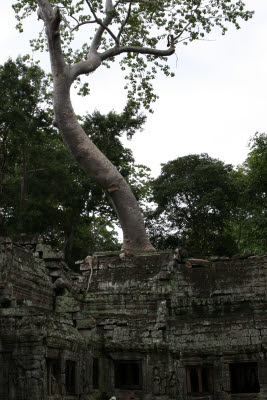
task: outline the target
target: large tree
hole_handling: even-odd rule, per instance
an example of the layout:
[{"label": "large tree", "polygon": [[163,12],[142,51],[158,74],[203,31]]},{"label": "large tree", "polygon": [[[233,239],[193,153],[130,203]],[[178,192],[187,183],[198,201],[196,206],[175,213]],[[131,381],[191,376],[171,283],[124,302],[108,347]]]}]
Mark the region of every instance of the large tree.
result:
[{"label": "large tree", "polygon": [[[239,0],[107,0],[76,0],[22,0],[14,2],[13,6],[19,18],[19,28],[21,29],[20,20],[38,9],[38,17],[44,21],[53,76],[55,124],[60,131],[67,146],[75,158],[89,176],[103,188],[117,213],[124,233],[123,250],[129,252],[154,250],[146,235],[142,216],[135,198],[126,182],[107,158],[102,154],[85,133],[75,115],[70,98],[70,88],[74,81],[82,75],[92,73],[103,64],[114,60],[115,56],[123,55],[121,65],[124,70],[128,66],[130,70],[127,76],[130,86],[129,97],[133,99],[138,92],[137,104],[141,102],[147,107],[154,98],[151,82],[154,78],[158,66],[168,75],[169,71],[164,62],[166,57],[174,54],[177,43],[191,41],[204,38],[216,25],[225,34],[227,23],[232,23],[239,29],[238,20],[243,19],[247,20],[252,16],[252,12],[246,11],[244,3]],[[85,43],[75,53],[69,46],[74,36],[80,29],[84,29]],[[43,46],[42,39],[33,43],[37,49]],[[160,50],[156,47],[163,44],[165,39],[168,47],[164,50]],[[148,63],[153,63],[149,70]]]},{"label": "large tree", "polygon": [[[32,234],[37,232],[43,235],[46,242],[64,249],[66,259],[70,266],[74,259],[80,258],[99,250],[114,250],[119,248],[115,226],[117,219],[101,188],[89,179],[64,146],[60,134],[52,125],[53,111],[49,99],[49,87],[47,77],[37,65],[25,61],[20,57],[15,61],[9,59],[0,69],[0,87],[2,95],[0,99],[0,233],[5,236],[20,233]],[[131,150],[123,146],[120,139],[124,134],[130,139],[136,131],[141,130],[146,118],[141,114],[135,114],[133,110],[126,107],[121,114],[110,112],[106,115],[96,112],[79,118],[84,130],[88,136],[112,162],[129,184],[135,195],[142,202],[147,192],[148,169],[144,166],[136,165]]]},{"label": "large tree", "polygon": [[[0,88],[1,92],[0,107],[0,229],[2,234],[8,234],[10,225],[15,224],[17,231],[21,232],[24,228],[27,195],[30,180],[36,177],[44,167],[40,162],[43,154],[49,155],[46,138],[50,137],[50,144],[56,132],[52,126],[53,114],[49,92],[49,85],[44,73],[37,65],[28,65],[22,58],[18,58],[15,62],[10,59],[0,68]],[[4,227],[8,227],[8,232]]]},{"label": "large tree", "polygon": [[153,200],[158,205],[152,216],[152,223],[148,223],[153,241],[157,242],[159,247],[168,248],[179,244],[187,248],[192,255],[200,255],[217,254],[224,255],[233,253],[237,251],[234,238],[233,225],[239,198],[239,187],[236,182],[232,166],[210,157],[205,154],[180,157],[163,165],[160,176],[153,182]]}]

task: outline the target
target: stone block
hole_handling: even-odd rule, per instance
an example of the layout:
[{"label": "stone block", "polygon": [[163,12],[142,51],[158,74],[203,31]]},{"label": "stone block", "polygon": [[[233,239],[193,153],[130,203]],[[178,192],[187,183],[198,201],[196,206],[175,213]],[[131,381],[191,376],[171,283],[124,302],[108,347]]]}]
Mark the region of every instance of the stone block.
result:
[{"label": "stone block", "polygon": [[80,303],[72,297],[66,296],[58,296],[56,297],[55,306],[55,312],[58,313],[63,313],[67,312],[71,313],[80,311]]},{"label": "stone block", "polygon": [[36,252],[38,253],[40,258],[50,260],[64,260],[64,252],[62,251],[52,251],[52,249],[50,245],[48,245],[40,243],[41,244],[37,244],[36,248]]},{"label": "stone block", "polygon": [[91,329],[95,328],[96,324],[96,320],[95,322],[92,318],[89,318],[85,319],[80,319],[76,320],[76,327],[78,330],[83,329]]}]

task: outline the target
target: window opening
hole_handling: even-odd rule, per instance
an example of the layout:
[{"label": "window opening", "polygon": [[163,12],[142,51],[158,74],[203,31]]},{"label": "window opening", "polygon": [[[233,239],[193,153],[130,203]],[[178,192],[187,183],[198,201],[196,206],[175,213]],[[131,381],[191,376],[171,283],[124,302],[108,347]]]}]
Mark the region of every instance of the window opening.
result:
[{"label": "window opening", "polygon": [[71,360],[67,360],[66,362],[65,371],[65,376],[66,382],[65,380],[66,388],[66,394],[69,395],[76,395],[76,362]]},{"label": "window opening", "polygon": [[205,367],[203,367],[202,372],[202,384],[203,392],[209,392],[212,385],[212,383],[210,381],[210,377],[209,368]]},{"label": "window opening", "polygon": [[3,309],[4,308],[8,308],[11,307],[11,301],[9,300],[5,300],[7,301],[2,301],[1,305]]},{"label": "window opening", "polygon": [[98,389],[99,387],[99,359],[97,358],[93,358],[93,389]]},{"label": "window opening", "polygon": [[126,389],[142,389],[142,370],[141,361],[136,360],[132,361],[120,360],[114,360],[115,383],[115,388]]},{"label": "window opening", "polygon": [[61,394],[60,375],[60,360],[56,359],[48,359],[46,360],[47,366],[47,392],[48,396],[56,395]]},{"label": "window opening", "polygon": [[212,393],[213,391],[213,373],[212,366],[207,365],[203,365],[201,366],[191,366],[187,367],[187,393],[194,394],[205,394]]},{"label": "window opening", "polygon": [[191,388],[191,392],[198,392],[201,390],[199,390],[198,373],[197,368],[192,368],[190,371],[190,378]]},{"label": "window opening", "polygon": [[260,388],[258,378],[258,374],[257,363],[238,363],[234,364],[230,364],[230,369],[231,389],[231,393],[260,393]]},{"label": "window opening", "polygon": [[[9,399],[9,387],[10,371],[12,371],[12,367],[13,367],[12,363],[12,359],[11,357],[12,353],[0,353],[0,383],[1,381],[0,390],[0,399],[2,400]],[[0,347],[1,345],[1,339],[0,341]]]}]

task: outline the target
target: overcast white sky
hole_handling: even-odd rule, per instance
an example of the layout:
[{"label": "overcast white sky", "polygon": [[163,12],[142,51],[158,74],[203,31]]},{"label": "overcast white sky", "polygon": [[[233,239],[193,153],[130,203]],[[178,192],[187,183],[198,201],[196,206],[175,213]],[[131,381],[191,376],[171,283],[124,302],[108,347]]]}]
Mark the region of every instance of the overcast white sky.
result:
[{"label": "overcast white sky", "polygon": [[[231,29],[226,36],[210,35],[211,41],[196,42],[187,46],[179,45],[175,54],[168,60],[177,76],[171,79],[160,74],[156,81],[156,89],[159,99],[153,107],[155,113],[148,116],[144,131],[135,135],[131,142],[126,145],[132,148],[136,162],[144,164],[151,168],[154,176],[160,173],[160,164],[184,155],[205,152],[211,156],[236,165],[242,163],[246,158],[249,138],[257,131],[267,133],[267,120],[266,116],[267,98],[267,0],[244,0],[248,7],[255,10],[254,18],[246,23],[242,23],[242,29],[238,30]],[[76,112],[81,115],[97,109],[105,113],[113,109],[121,112],[127,100],[123,89],[124,81],[118,67],[109,69],[101,68],[90,76],[91,95],[87,99],[74,97],[74,107]],[[15,21],[9,1],[2,1],[1,7],[0,64],[4,63],[8,57],[14,58],[19,54],[23,55],[31,52],[28,41],[32,34],[41,24],[34,18],[28,23],[22,35],[15,31]],[[48,54],[40,56],[41,66],[47,70],[49,66]]]}]

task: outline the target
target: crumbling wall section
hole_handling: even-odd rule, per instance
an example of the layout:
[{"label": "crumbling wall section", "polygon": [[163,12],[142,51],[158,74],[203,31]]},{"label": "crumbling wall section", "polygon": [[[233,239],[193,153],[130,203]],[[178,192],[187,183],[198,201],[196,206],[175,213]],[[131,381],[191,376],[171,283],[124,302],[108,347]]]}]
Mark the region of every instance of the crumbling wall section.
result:
[{"label": "crumbling wall section", "polygon": [[[102,371],[107,391],[113,391],[121,398],[137,398],[141,395],[155,398],[202,399],[267,399],[266,364],[266,278],[267,256],[260,256],[245,258],[241,256],[231,259],[208,259],[200,260],[184,258],[177,253],[165,252],[166,253],[142,254],[129,257],[122,255],[95,254],[90,263],[81,264],[81,268],[84,278],[80,280],[84,291],[91,275],[89,290],[84,300],[83,313],[77,314],[77,326],[85,337],[90,338],[96,333],[102,338],[106,359],[107,369]],[[134,374],[134,360],[139,360],[142,371],[142,385],[138,387],[128,382],[128,393],[120,382],[116,382],[116,365],[129,362]],[[235,389],[232,382],[234,374],[245,374],[252,375],[257,373],[258,384],[245,387],[242,383]],[[84,318],[84,313],[88,313],[89,318]]]},{"label": "crumbling wall section", "polygon": [[[75,302],[79,296],[78,291],[73,288],[73,274],[67,267],[62,258],[62,253],[53,251],[38,238],[25,236],[12,239],[1,239],[0,246],[0,374],[0,400],[35,400],[65,398],[69,394],[75,395],[75,399],[80,393],[80,389],[84,383],[78,382],[78,378],[89,356],[87,344],[74,326],[71,312],[58,312],[57,308],[58,294],[67,293]],[[65,385],[68,379],[75,382],[69,386]]]},{"label": "crumbling wall section", "polygon": [[122,253],[97,253],[80,262],[81,274],[75,274],[67,267],[60,252],[54,252],[38,238],[24,236],[13,239],[2,239],[0,245],[0,366],[0,399],[10,400],[57,399],[107,400],[113,395],[122,400],[197,400],[267,400],[266,274],[267,256],[225,258],[196,260],[188,258],[184,251],[150,253],[127,256]]}]

